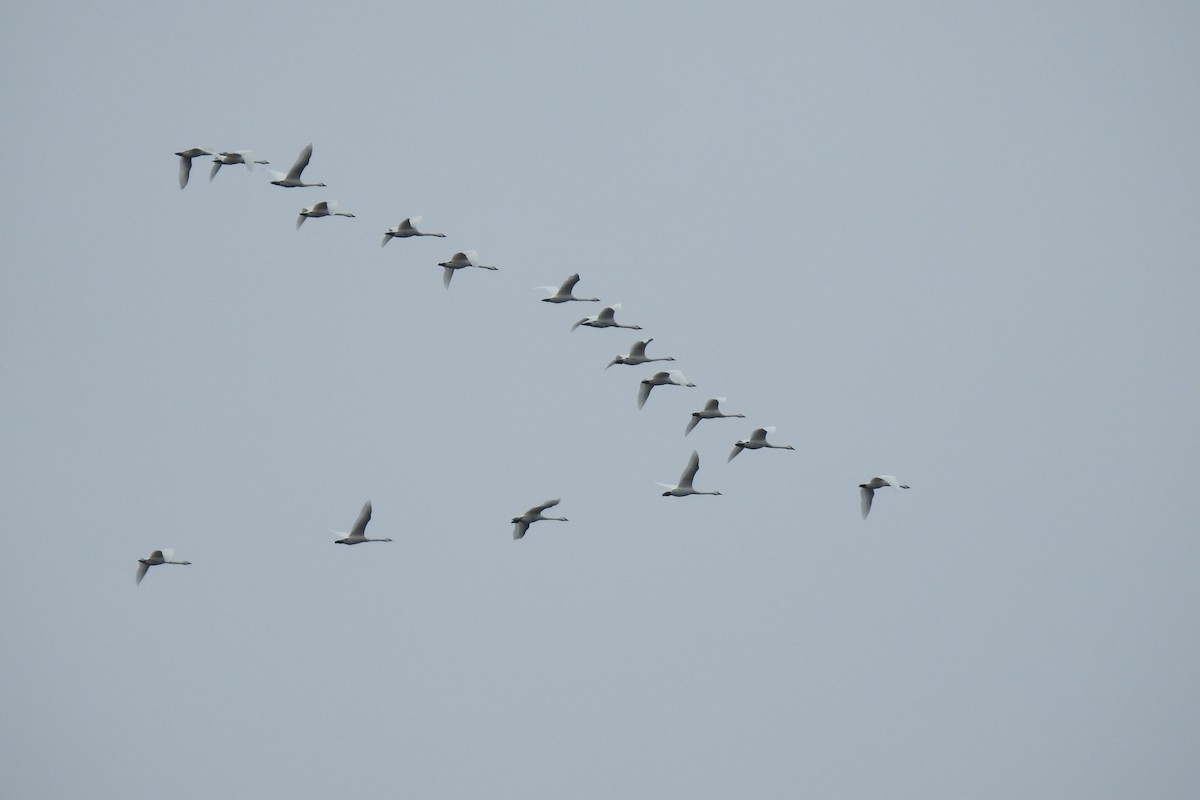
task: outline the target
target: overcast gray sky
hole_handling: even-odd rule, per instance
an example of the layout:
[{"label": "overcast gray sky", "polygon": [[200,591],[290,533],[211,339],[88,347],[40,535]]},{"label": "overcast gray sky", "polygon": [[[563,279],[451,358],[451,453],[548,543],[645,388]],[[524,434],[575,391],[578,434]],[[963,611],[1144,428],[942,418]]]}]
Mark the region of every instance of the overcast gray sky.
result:
[{"label": "overcast gray sky", "polygon": [[[5,195],[0,280],[0,515],[8,542],[0,567],[0,796],[16,798],[731,798],[1194,798],[1200,788],[1200,610],[1193,474],[1198,442],[1200,13],[1192,3],[885,3],[325,4],[15,4],[1,31]],[[698,387],[657,389],[639,412],[636,386],[655,366],[602,368],[640,333],[569,327],[596,306],[540,304],[536,289],[579,271],[579,291],[615,303]],[[209,181],[203,160],[180,192],[173,150],[248,148],[284,170],[309,141],[316,150],[305,177],[329,188],[282,189],[238,166]],[[517,543],[508,518],[559,495],[566,523],[539,522]],[[857,483],[887,472],[914,488],[880,493],[869,520],[860,519]],[[733,442],[763,424],[796,449],[727,456]],[[695,447],[702,458],[696,485],[722,497],[663,498]],[[500,271],[465,270],[444,291],[437,262],[470,247]],[[369,497],[376,511],[368,532],[394,543],[334,546]],[[414,214],[448,237],[379,243],[385,229]],[[688,414],[716,395],[747,418],[704,422],[685,439]],[[156,567],[135,587],[136,559],[169,546],[192,567]],[[298,209],[328,198],[358,216],[294,223]]]}]

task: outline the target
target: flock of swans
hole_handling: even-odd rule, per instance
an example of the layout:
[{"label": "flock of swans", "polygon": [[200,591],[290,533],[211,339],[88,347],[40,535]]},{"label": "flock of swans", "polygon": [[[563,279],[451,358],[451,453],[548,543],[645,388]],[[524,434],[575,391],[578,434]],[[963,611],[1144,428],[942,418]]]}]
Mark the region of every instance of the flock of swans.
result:
[{"label": "flock of swans", "polygon": [[[188,185],[193,159],[205,156],[213,157],[208,179],[213,180],[223,166],[244,165],[249,171],[271,162],[255,158],[250,150],[224,151],[194,147],[174,153],[179,157],[179,183],[181,190]],[[287,173],[267,170],[273,178],[270,184],[286,188],[323,187],[327,184],[305,182],[302,177],[312,158],[313,148],[310,143],[301,152]],[[658,483],[665,489],[662,496],[721,495],[720,491],[695,489],[694,481],[700,466],[699,452],[694,449],[676,485]],[[638,409],[644,406],[654,388],[660,386],[695,387],[679,369],[659,371],[640,382],[637,397]],[[543,512],[558,505],[561,499],[553,499],[533,507],[512,518],[514,541],[523,538],[533,523],[546,520],[567,521],[565,517],[546,516]],[[498,267],[481,263],[477,251],[464,249],[438,265],[443,268],[443,284],[448,290],[456,270],[472,268],[496,271]],[[621,304],[603,306],[597,314],[579,320],[571,326],[571,332],[581,327],[641,330],[641,325],[621,323],[615,319]],[[600,298],[575,296],[574,291],[581,277],[576,272],[559,285],[534,287],[551,293],[541,301],[556,304],[570,302],[601,302]],[[767,442],[767,436],[776,429],[766,425],[754,430],[748,439],[736,441],[726,461],[731,461],[744,450],[773,449],[795,450],[794,446]],[[372,512],[371,501],[366,501],[350,532],[332,532],[343,536],[334,543],[349,545],[371,542],[392,542],[391,538],[370,538],[365,535]],[[875,490],[886,486],[896,490],[910,488],[889,475],[879,475],[859,485],[862,517],[866,520],[871,508]],[[617,355],[604,369],[619,365],[635,366],[660,361],[676,361],[673,356],[648,357],[645,349],[653,338],[633,342],[627,355]],[[688,436],[703,419],[746,418],[743,413],[727,413],[719,407],[727,398],[709,398],[703,409],[691,413],[683,434]],[[445,238],[446,234],[418,230],[421,217],[414,215],[385,231],[381,246],[386,246],[393,238],[428,237]],[[340,210],[336,200],[325,200],[301,209],[295,226],[298,230],[307,219],[333,216],[354,217],[352,213]],[[188,565],[190,561],[176,561],[172,550],[155,550],[146,558],[140,559],[135,580],[139,585],[150,567],[165,564]]]}]

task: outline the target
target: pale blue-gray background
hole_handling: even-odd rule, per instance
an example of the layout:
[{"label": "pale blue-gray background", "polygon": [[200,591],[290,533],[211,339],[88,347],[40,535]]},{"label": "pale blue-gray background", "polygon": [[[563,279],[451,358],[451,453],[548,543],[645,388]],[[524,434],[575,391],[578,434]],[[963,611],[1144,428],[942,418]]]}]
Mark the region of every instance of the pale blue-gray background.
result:
[{"label": "pale blue-gray background", "polygon": [[[16,798],[731,798],[1194,798],[1200,789],[1199,545],[1194,521],[1200,226],[1200,13],[1192,3],[909,3],[301,4],[17,4],[0,32],[3,55],[0,516],[8,545],[0,562],[0,796]],[[580,292],[616,302],[699,387],[657,389],[639,413],[635,384],[651,367],[602,369],[637,333],[568,328],[595,306],[542,304],[533,288],[577,272]],[[329,189],[277,189],[264,174],[228,167],[210,184],[203,160],[181,193],[172,150],[251,148],[284,170],[310,140],[316,151],[306,176]],[[675,482],[693,446],[702,454],[698,485],[723,497],[663,498],[653,481]],[[857,483],[883,471],[913,485],[859,518]],[[376,506],[369,533],[397,541],[344,549],[331,543],[369,497]],[[540,523],[514,544],[509,517],[557,495],[569,523]],[[798,450],[747,453],[727,465],[730,443],[764,423]],[[500,272],[464,271],[445,292],[436,262],[471,247]],[[415,213],[449,237],[378,244],[386,228]],[[748,419],[705,422],[685,440],[687,414],[718,394]],[[136,558],[170,546],[193,567],[157,567],[135,588]],[[294,223],[299,207],[334,197],[358,217]]]}]

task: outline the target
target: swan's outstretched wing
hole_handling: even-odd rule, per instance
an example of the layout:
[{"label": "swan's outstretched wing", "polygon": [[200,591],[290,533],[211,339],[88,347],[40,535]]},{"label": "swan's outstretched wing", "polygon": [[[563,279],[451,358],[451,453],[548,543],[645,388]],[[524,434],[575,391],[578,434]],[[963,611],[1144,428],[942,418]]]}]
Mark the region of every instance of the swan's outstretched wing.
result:
[{"label": "swan's outstretched wing", "polygon": [[561,498],[549,500],[542,504],[529,509],[525,514],[532,515],[539,514],[544,511],[557,505],[561,502]]},{"label": "swan's outstretched wing", "polygon": [[702,418],[696,415],[692,415],[685,429],[685,437],[697,426],[699,422]]},{"label": "swan's outstretched wing", "polygon": [[574,331],[579,327],[586,322],[593,320],[594,318],[590,317],[586,317],[572,324],[570,331]]},{"label": "swan's outstretched wing", "polygon": [[[310,142],[300,153],[296,161],[288,172],[286,176],[288,180],[299,181],[303,171],[308,165],[312,155],[313,146]],[[253,162],[248,161],[248,166]]]},{"label": "swan's outstretched wing", "polygon": [[179,180],[180,188],[183,189],[188,183],[192,161],[191,157],[181,156],[180,158],[179,171]]},{"label": "swan's outstretched wing", "polygon": [[692,488],[694,479],[699,467],[699,462],[698,451],[694,450],[685,469],[681,475],[679,487],[683,487]]},{"label": "swan's outstretched wing", "polygon": [[514,524],[513,537],[514,540],[522,539],[529,527],[529,523],[520,519]]},{"label": "swan's outstretched wing", "polygon": [[891,475],[880,475],[878,479],[890,486],[895,490],[899,490],[902,487],[897,478]]},{"label": "swan's outstretched wing", "polygon": [[362,508],[359,516],[349,534],[352,537],[364,536],[367,525],[371,518],[372,512],[372,506],[370,501],[367,501]]},{"label": "swan's outstretched wing", "polygon": [[144,563],[139,563],[136,575],[135,582],[136,584],[140,584],[140,583],[146,574],[148,570],[148,565]]},{"label": "swan's outstretched wing", "polygon": [[654,385],[653,384],[645,380],[640,383],[638,397],[638,408],[641,409],[644,405]]},{"label": "swan's outstretched wing", "polygon": [[862,517],[866,519],[871,508],[873,498],[874,490],[865,486],[860,486],[860,501]]},{"label": "swan's outstretched wing", "polygon": [[644,358],[647,345],[652,341],[652,338],[644,340],[637,341],[631,346],[629,354],[630,358]]},{"label": "swan's outstretched wing", "polygon": [[393,238],[390,232],[385,233],[383,240],[380,247],[386,246],[387,243]]},{"label": "swan's outstretched wing", "polygon": [[455,271],[452,267],[444,267],[443,283],[445,288],[448,289],[449,287]]},{"label": "swan's outstretched wing", "polygon": [[740,443],[736,443],[728,458],[727,457],[727,462],[731,461],[744,449]]},{"label": "swan's outstretched wing", "polygon": [[564,295],[568,295],[572,293],[574,287],[580,279],[580,275],[576,273],[567,278],[558,289],[558,293]]}]

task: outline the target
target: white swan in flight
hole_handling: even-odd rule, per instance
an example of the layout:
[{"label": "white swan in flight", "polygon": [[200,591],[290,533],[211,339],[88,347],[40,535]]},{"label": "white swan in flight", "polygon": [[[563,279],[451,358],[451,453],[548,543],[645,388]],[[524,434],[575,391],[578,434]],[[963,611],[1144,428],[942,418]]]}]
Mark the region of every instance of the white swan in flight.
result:
[{"label": "white swan in flight", "polygon": [[270,182],[275,185],[287,188],[304,187],[325,187],[325,183],[307,183],[303,181],[301,175],[311,159],[313,147],[311,143],[302,150],[297,159],[286,175],[277,171],[270,170],[275,179]]},{"label": "white swan in flight", "polygon": [[650,378],[641,380],[638,395],[638,404],[639,410],[643,407],[653,388],[659,386],[672,385],[690,387],[695,387],[695,383],[689,382],[680,370],[659,371]]},{"label": "white swan in flight", "polygon": [[415,226],[422,219],[421,215],[403,219],[396,227],[386,230],[381,246],[385,246],[393,238],[405,238],[421,236],[425,236],[445,238],[445,234],[419,231]]},{"label": "white swan in flight", "polygon": [[685,436],[689,434],[698,424],[702,420],[707,419],[730,418],[744,418],[746,415],[739,413],[725,413],[719,409],[719,404],[727,399],[723,397],[709,399],[702,410],[696,412],[692,412],[691,417],[685,429]]},{"label": "white swan in flight", "polygon": [[794,450],[795,448],[790,445],[779,445],[771,444],[766,441],[767,434],[776,430],[772,425],[767,427],[759,428],[752,432],[750,439],[735,442],[734,448],[726,461],[730,461],[740,453],[743,449],[754,450],[765,448]]},{"label": "white swan in flight", "polygon": [[451,281],[456,270],[471,267],[497,271],[498,267],[478,263],[479,255],[474,249],[456,253],[449,261],[439,262],[439,266],[444,268],[443,282],[446,289],[450,286]]},{"label": "white swan in flight", "polygon": [[673,357],[656,357],[652,358],[645,355],[646,346],[654,339],[649,337],[648,339],[634,342],[627,356],[618,355],[604,368],[607,369],[615,364],[632,365],[638,365],[651,362],[662,361],[672,361],[677,360]]},{"label": "white swan in flight", "polygon": [[[366,542],[392,542],[391,538],[369,538],[365,536],[366,527],[371,518],[372,510],[371,502],[367,501],[362,508],[361,512],[352,529],[344,538],[336,540],[335,543],[349,545],[353,545]],[[345,532],[332,531],[337,534]]]},{"label": "white swan in flight", "polygon": [[866,519],[871,509],[874,491],[885,486],[891,486],[894,490],[909,489],[908,485],[900,484],[895,476],[887,475],[875,476],[868,481],[859,485],[862,517]]},{"label": "white swan in flight", "polygon": [[598,297],[580,297],[573,295],[573,289],[580,279],[580,275],[576,273],[567,278],[560,286],[540,286],[535,288],[553,292],[550,296],[542,298],[542,302],[557,303],[563,303],[572,301],[589,302],[600,302]]},{"label": "white swan in flight", "polygon": [[170,549],[155,550],[146,558],[138,559],[139,565],[137,571],[135,581],[139,585],[150,567],[165,564],[190,565],[191,561],[180,561],[174,560],[174,552],[171,548]]},{"label": "white swan in flight", "polygon": [[227,151],[216,154],[213,159],[214,164],[210,171],[210,181],[212,181],[222,166],[229,165],[244,164],[248,169],[252,171],[255,164],[267,164],[271,162],[264,160],[254,160],[252,151],[248,150],[240,150],[238,151]]},{"label": "white swan in flight", "polygon": [[673,486],[664,483],[656,482],[659,486],[667,487],[668,491],[663,492],[662,496],[682,497],[692,495],[720,495],[720,491],[699,491],[693,488],[693,480],[699,468],[699,459],[697,450],[693,452],[681,476],[678,485]]},{"label": "white swan in flight", "polygon": [[542,512],[559,504],[562,498],[547,501],[541,505],[530,508],[522,515],[512,518],[512,523],[514,524],[513,539],[517,540],[523,537],[533,522],[545,520],[562,521],[569,521],[564,517],[544,516]]},{"label": "white swan in flight", "polygon": [[208,149],[194,147],[183,151],[177,152],[174,154],[180,157],[179,170],[179,181],[181,190],[187,185],[189,178],[193,159],[200,156],[207,155],[212,155],[212,151]]},{"label": "white swan in flight", "polygon": [[301,210],[297,220],[296,227],[298,230],[307,218],[314,218],[330,216],[356,217],[354,214],[337,210],[338,204],[338,200],[331,200],[329,201],[322,201]]},{"label": "white swan in flight", "polygon": [[617,323],[614,318],[615,312],[621,308],[621,304],[617,303],[610,306],[605,307],[596,315],[591,317],[587,317],[575,323],[571,329],[573,331],[582,325],[595,328],[610,328],[610,327],[640,330],[642,326]]}]

